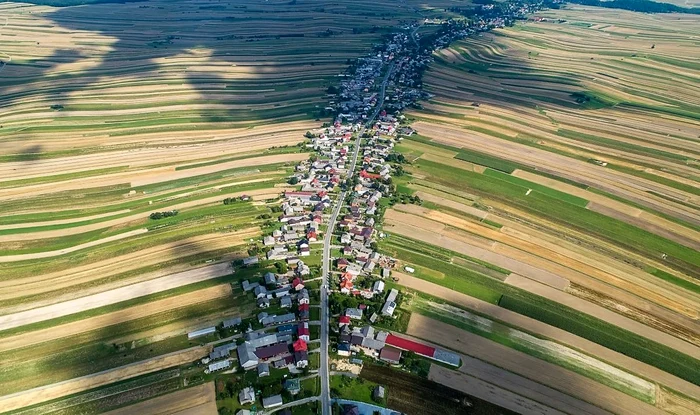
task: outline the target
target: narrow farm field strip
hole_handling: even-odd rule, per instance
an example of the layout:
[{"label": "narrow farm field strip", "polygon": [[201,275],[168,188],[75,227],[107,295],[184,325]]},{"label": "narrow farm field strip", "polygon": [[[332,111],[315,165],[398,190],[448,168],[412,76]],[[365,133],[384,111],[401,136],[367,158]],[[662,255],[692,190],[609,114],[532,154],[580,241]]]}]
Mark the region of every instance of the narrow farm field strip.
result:
[{"label": "narrow farm field strip", "polygon": [[185,285],[220,277],[231,273],[230,263],[222,263],[182,272],[164,277],[159,278],[72,300],[61,303],[8,315],[0,316],[0,331],[24,325],[59,317],[107,305],[118,302],[167,290]]},{"label": "narrow farm field strip", "polygon": [[[148,218],[150,212],[144,212],[136,214],[123,216],[111,220],[99,221],[84,225],[65,227],[61,226],[61,228],[34,232],[34,229],[18,229],[16,233],[4,235],[0,235],[0,242],[31,240],[47,238],[63,237],[76,234],[123,225],[131,222],[138,221],[142,222]],[[223,199],[228,198],[234,198],[243,195],[251,195],[258,194],[269,195],[271,188],[248,191],[221,192],[219,195],[174,204],[163,207],[158,207],[159,211],[181,210],[208,205],[220,204]],[[215,186],[216,189],[220,190],[225,189],[229,191],[234,189],[227,189],[231,187],[239,187],[243,185],[268,182],[271,178],[260,178],[231,183],[227,185]]]},{"label": "narrow farm field strip", "polygon": [[573,159],[505,140],[488,140],[455,127],[418,121],[413,125],[421,134],[434,139],[436,143],[443,143],[459,148],[463,147],[488,154],[495,157],[524,164],[528,167],[541,170],[580,182],[632,200],[661,212],[683,219],[700,226],[700,218],[696,212],[679,204],[669,204],[667,200],[651,197],[648,192],[653,191],[680,200],[690,200],[691,195],[647,180],[626,175],[610,169],[596,168],[589,163]]},{"label": "narrow farm field strip", "polygon": [[104,413],[107,415],[128,415],[139,414],[162,415],[213,415],[217,413],[215,390],[214,382],[209,382],[201,385],[188,388],[172,393]]},{"label": "narrow farm field strip", "polygon": [[568,280],[562,278],[557,275],[501,254],[496,253],[487,247],[477,246],[470,242],[465,241],[457,235],[444,231],[436,231],[437,222],[392,210],[388,210],[385,215],[386,230],[395,233],[460,253],[471,256],[536,280],[546,284],[552,284],[556,288],[562,290],[568,287]]},{"label": "narrow farm field strip", "polygon": [[[433,364],[430,369],[428,379],[443,385],[463,392],[523,415],[560,415],[567,414],[570,409],[575,407],[581,414],[596,415],[607,415],[611,413],[583,402],[575,406],[574,403],[578,400],[564,395],[565,406],[553,400],[551,396],[547,396],[546,400],[541,398],[542,393],[538,391],[548,388],[533,383],[534,391],[523,388],[507,388],[502,385],[506,382],[495,380],[490,382],[482,380],[484,368],[480,371],[472,370],[469,375],[455,371]],[[471,358],[462,356],[463,360]],[[563,406],[563,410],[555,409]],[[519,393],[511,391],[517,389]],[[534,398],[540,398],[539,402]],[[557,390],[551,393],[556,394]],[[493,369],[498,369],[489,365]]]},{"label": "narrow farm field strip", "polygon": [[49,221],[37,222],[13,223],[15,224],[0,225],[0,230],[18,229],[27,228],[50,226],[70,224],[78,222],[107,218],[111,216],[115,216],[130,213],[130,208],[121,210],[99,214],[73,218]]},{"label": "narrow farm field strip", "polygon": [[392,274],[400,279],[398,283],[408,288],[423,292],[444,300],[450,303],[488,315],[496,320],[561,343],[626,369],[645,378],[653,380],[689,396],[694,396],[700,394],[700,387],[670,374],[655,367],[636,360],[566,331],[528,317],[436,284],[403,273],[396,272]]},{"label": "narrow farm field strip", "polygon": [[564,292],[558,291],[529,279],[512,273],[505,281],[505,283],[538,295],[555,301],[566,306],[615,325],[621,328],[679,351],[689,356],[700,356],[700,348],[689,343],[664,333],[660,331],[620,315],[609,310]]},{"label": "narrow farm field strip", "polygon": [[50,292],[54,293],[50,298],[17,305],[0,308],[0,314],[9,314],[29,308],[34,308],[74,298],[76,294],[72,293],[66,297],[57,294],[60,290],[85,285],[79,295],[87,295],[172,274],[186,270],[189,265],[165,266],[161,269],[140,273],[129,278],[123,278],[103,284],[95,285],[94,281],[116,276],[161,264],[165,264],[203,252],[214,251],[240,245],[246,240],[259,234],[259,229],[247,228],[239,231],[222,234],[211,234],[196,236],[118,256],[108,259],[49,273],[39,273],[33,277],[8,279],[0,282],[0,300],[5,301],[19,297],[34,296]]},{"label": "narrow farm field strip", "polygon": [[442,322],[422,316],[418,314],[412,314],[407,334],[423,339],[428,339],[435,343],[499,367],[565,393],[576,398],[596,405],[613,413],[635,415],[642,414],[663,414],[664,412],[646,403],[572,372],[493,342]]},{"label": "narrow farm field strip", "polygon": [[209,347],[195,347],[188,349],[160,356],[147,360],[77,378],[8,395],[0,396],[0,406],[4,411],[9,411],[59,398],[76,393],[160,370],[191,362],[205,356],[209,353]]},{"label": "narrow farm field strip", "polygon": [[290,154],[282,154],[250,158],[214,165],[176,171],[174,167],[163,167],[145,170],[110,174],[94,178],[76,179],[58,183],[26,186],[18,189],[0,189],[0,200],[12,199],[29,193],[34,196],[51,193],[102,186],[113,186],[128,183],[133,187],[152,185],[160,183],[193,178],[225,170],[237,168],[266,165],[284,162],[293,162],[308,159],[308,153],[294,153]]},{"label": "narrow farm field strip", "polygon": [[[583,189],[552,179],[518,169],[514,171],[512,175],[549,187],[590,200],[592,203],[588,204],[587,208],[627,222],[695,249],[700,249],[700,233],[676,223],[645,212],[629,205]],[[617,211],[615,215],[610,214]]]},{"label": "narrow farm field strip", "polygon": [[[397,205],[396,210],[413,214],[420,217],[455,227],[497,242],[487,249],[494,253],[503,255],[549,272],[567,280],[595,289],[604,290],[603,284],[609,284],[635,294],[693,319],[699,318],[694,300],[675,286],[663,287],[658,279],[651,278],[647,272],[628,267],[623,273],[617,265],[604,260],[593,260],[591,255],[584,254],[578,249],[568,249],[560,244],[533,237],[528,233],[520,232],[504,227],[497,230],[489,229],[449,214],[410,205]],[[431,229],[425,226],[430,222],[412,221],[397,214],[391,218],[397,217],[404,223],[412,223],[425,229]],[[539,281],[559,289],[565,290],[569,284],[556,285],[551,281]],[[443,232],[443,236],[455,238],[454,233]],[[531,274],[526,277],[532,278]]]},{"label": "narrow farm field strip", "polygon": [[456,371],[432,364],[427,378],[444,385],[470,394],[521,414],[534,415],[567,414],[608,415],[612,413],[598,407],[499,368],[461,354],[464,367],[470,370]]},{"label": "narrow farm field strip", "polygon": [[11,350],[74,335],[144,317],[166,311],[218,298],[226,297],[231,294],[231,284],[223,284],[213,287],[167,298],[109,313],[77,321],[27,333],[5,338],[0,343],[0,352]]},{"label": "narrow farm field strip", "polygon": [[148,232],[149,231],[145,228],[135,230],[115,235],[102,239],[85,243],[71,247],[58,250],[34,253],[13,255],[6,255],[0,256],[0,262],[12,262],[32,260],[59,256],[107,243],[117,241]]}]

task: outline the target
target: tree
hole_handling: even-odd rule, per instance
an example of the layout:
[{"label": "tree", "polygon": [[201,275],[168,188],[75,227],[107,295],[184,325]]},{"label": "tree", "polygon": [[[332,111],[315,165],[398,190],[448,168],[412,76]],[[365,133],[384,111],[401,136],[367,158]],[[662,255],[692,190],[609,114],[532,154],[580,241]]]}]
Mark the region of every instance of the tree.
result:
[{"label": "tree", "polygon": [[314,135],[309,131],[308,131],[305,133],[305,137],[310,139],[314,137]]},{"label": "tree", "polygon": [[288,272],[288,267],[286,263],[281,262],[277,262],[274,264],[278,274],[284,274]]},{"label": "tree", "polygon": [[292,176],[288,181],[289,184],[294,185],[295,185],[299,183],[299,178],[295,176]]}]

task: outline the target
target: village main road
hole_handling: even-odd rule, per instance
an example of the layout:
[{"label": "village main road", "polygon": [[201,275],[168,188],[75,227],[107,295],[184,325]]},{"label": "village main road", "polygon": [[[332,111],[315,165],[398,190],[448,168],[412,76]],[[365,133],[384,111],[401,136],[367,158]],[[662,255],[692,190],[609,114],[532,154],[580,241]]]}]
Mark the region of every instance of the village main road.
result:
[{"label": "village main road", "polygon": [[[324,243],[322,265],[321,310],[321,328],[320,367],[319,373],[321,378],[321,395],[322,415],[330,415],[331,411],[329,366],[328,359],[328,346],[329,312],[328,303],[329,281],[328,277],[330,268],[330,263],[331,259],[330,252],[332,244],[332,236],[336,221],[347,195],[347,191],[343,191],[339,195],[329,221],[326,233],[324,237]],[[354,175],[363,135],[366,129],[374,120],[379,113],[384,102],[386,87],[394,67],[393,62],[389,67],[381,86],[380,96],[375,109],[368,121],[358,133],[352,162],[347,175],[349,179]]]}]

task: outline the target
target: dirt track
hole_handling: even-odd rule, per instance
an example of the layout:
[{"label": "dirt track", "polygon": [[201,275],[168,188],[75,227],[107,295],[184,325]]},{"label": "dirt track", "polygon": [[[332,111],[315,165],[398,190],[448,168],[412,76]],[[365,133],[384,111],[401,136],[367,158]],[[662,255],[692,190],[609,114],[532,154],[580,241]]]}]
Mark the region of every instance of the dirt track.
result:
[{"label": "dirt track", "polygon": [[0,397],[0,407],[4,411],[9,411],[40,403],[119,381],[194,361],[209,354],[209,347],[196,347],[176,352],[109,370],[85,376]]},{"label": "dirt track", "polygon": [[426,293],[463,307],[474,310],[492,317],[496,320],[518,327],[527,332],[537,334],[569,346],[641,376],[672,388],[689,396],[700,396],[700,387],[676,377],[656,368],[599,345],[593,342],[552,326],[500,307],[421,279],[394,271],[392,275],[399,278],[399,284],[418,291]]},{"label": "dirt track", "polygon": [[230,263],[222,263],[179,273],[155,279],[68,301],[61,303],[8,315],[0,316],[0,330],[4,330],[80,312],[147,295],[214,278],[220,277],[231,273]]},{"label": "dirt track", "polygon": [[216,404],[215,387],[214,382],[210,382],[202,385],[189,388],[142,402],[107,412],[103,415],[129,415],[138,414],[161,415],[218,415]]},{"label": "dirt track", "polygon": [[[624,415],[660,415],[664,412],[652,406],[618,391],[600,384],[583,376],[509,348],[455,327],[414,313],[411,317],[407,334],[439,344],[537,382],[584,401],[592,403],[613,413]],[[537,391],[547,395],[547,387]],[[576,406],[570,406],[571,411],[576,411]]]},{"label": "dirt track", "polygon": [[101,315],[28,333],[5,338],[0,341],[0,352],[11,350],[82,333],[163,312],[231,295],[231,284],[223,284],[209,288],[167,298]]}]

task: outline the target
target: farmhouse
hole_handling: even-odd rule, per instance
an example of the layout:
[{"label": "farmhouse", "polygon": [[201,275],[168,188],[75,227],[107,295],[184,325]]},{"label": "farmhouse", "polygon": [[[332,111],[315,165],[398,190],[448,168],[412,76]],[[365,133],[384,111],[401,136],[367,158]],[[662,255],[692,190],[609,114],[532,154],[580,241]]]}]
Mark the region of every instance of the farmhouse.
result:
[{"label": "farmhouse", "polygon": [[281,395],[275,395],[265,398],[263,398],[262,401],[263,408],[268,409],[280,406],[282,406],[283,402]]},{"label": "farmhouse", "polygon": [[254,352],[257,357],[262,360],[269,360],[273,358],[281,356],[289,353],[287,344],[282,343],[275,344],[258,348]]},{"label": "farmhouse", "polygon": [[379,359],[392,364],[399,364],[402,352],[398,349],[388,346],[386,346],[381,350]]},{"label": "farmhouse", "polygon": [[243,259],[243,266],[248,267],[255,265],[257,265],[259,262],[259,258],[256,256],[252,256]]},{"label": "farmhouse", "polygon": [[253,387],[244,387],[240,392],[238,396],[240,404],[242,405],[246,405],[252,403],[254,403],[256,399],[255,396],[255,392]]},{"label": "farmhouse", "polygon": [[363,315],[363,311],[357,308],[347,308],[345,312],[345,315],[352,319],[361,320]]},{"label": "farmhouse", "polygon": [[392,316],[395,309],[396,305],[395,301],[398,295],[398,290],[392,289],[387,297],[386,301],[383,306],[381,311],[382,315],[388,316]]},{"label": "farmhouse", "polygon": [[237,351],[239,363],[244,370],[248,370],[253,368],[257,366],[260,361],[255,353],[255,348],[249,343],[243,343],[237,347]]}]

